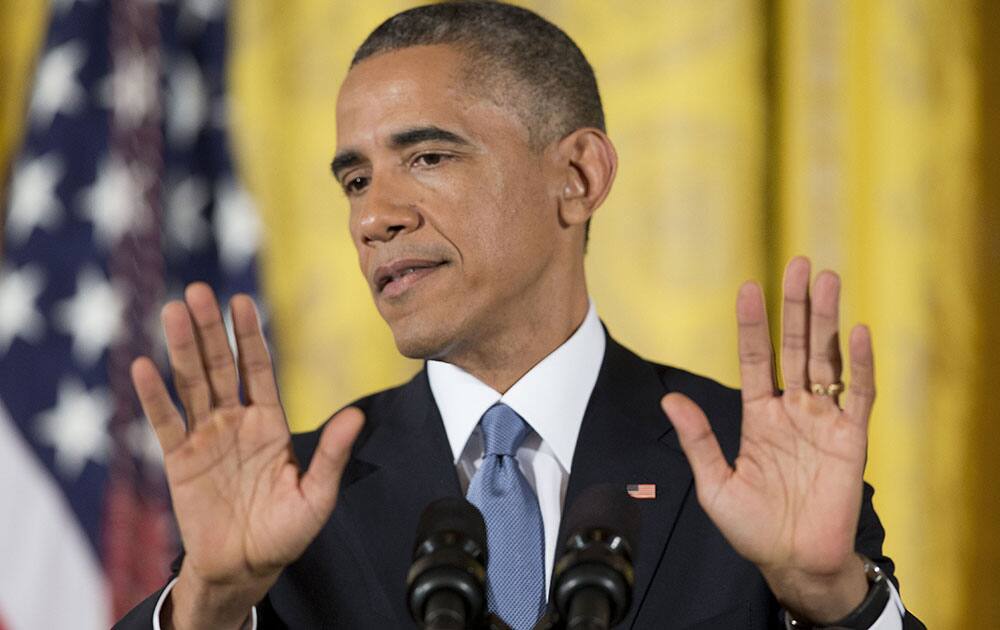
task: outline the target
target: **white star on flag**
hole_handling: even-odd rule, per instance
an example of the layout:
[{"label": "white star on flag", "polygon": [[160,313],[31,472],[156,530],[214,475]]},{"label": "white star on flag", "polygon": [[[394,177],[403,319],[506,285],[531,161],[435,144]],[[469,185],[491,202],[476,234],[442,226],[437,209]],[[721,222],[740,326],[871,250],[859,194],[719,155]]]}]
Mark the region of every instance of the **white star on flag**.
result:
[{"label": "white star on flag", "polygon": [[93,185],[82,192],[80,213],[94,223],[94,240],[104,248],[111,248],[127,233],[136,228],[145,227],[149,212],[145,197],[145,191],[151,180],[151,176],[136,168],[130,169],[120,158],[112,157],[104,160],[98,171],[97,178]]},{"label": "white star on flag", "polygon": [[19,269],[8,268],[0,272],[0,356],[6,353],[15,337],[20,337],[30,343],[37,343],[44,337],[45,321],[36,306],[37,300],[44,288],[45,282],[44,273],[38,265],[27,264]]},{"label": "white star on flag", "polygon": [[229,179],[219,184],[216,191],[215,237],[219,246],[220,259],[227,272],[236,273],[244,269],[253,260],[260,244],[262,233],[262,226],[254,204],[248,192],[233,180]]},{"label": "white star on flag", "polygon": [[181,11],[178,21],[178,28],[189,37],[195,36],[204,26],[206,22],[223,18],[227,7],[226,0],[188,0],[181,4]]},{"label": "white star on flag", "polygon": [[5,229],[12,245],[21,245],[28,239],[38,226],[50,230],[58,225],[62,217],[63,208],[55,189],[65,170],[62,160],[53,152],[45,155],[19,163],[13,174],[10,203]]},{"label": "white star on flag", "polygon": [[85,2],[92,5],[93,0],[51,0],[50,5],[53,13],[62,14],[68,11],[72,6],[78,2]]},{"label": "white star on flag", "polygon": [[150,115],[157,112],[159,103],[158,84],[159,78],[158,67],[154,60],[145,55],[132,54],[120,60],[116,59],[114,70],[104,82],[101,88],[102,101],[113,110],[115,123],[127,129],[133,128],[139,125]]},{"label": "white star on flag", "polygon": [[109,444],[107,428],[113,414],[113,405],[106,389],[102,387],[87,391],[76,378],[63,380],[59,385],[56,406],[39,414],[37,420],[39,439],[55,449],[55,462],[62,475],[69,481],[76,481],[88,461],[100,463],[105,461]]},{"label": "white star on flag", "polygon": [[122,317],[125,307],[125,300],[120,290],[110,284],[101,272],[92,266],[87,266],[77,275],[77,293],[71,298],[55,305],[55,319],[58,328],[73,337],[72,351],[75,359],[85,366],[92,366],[120,336],[122,332]]},{"label": "white star on flag", "polygon": [[190,175],[170,188],[167,195],[165,219],[167,235],[171,243],[175,243],[188,252],[204,249],[210,236],[210,226],[202,213],[209,200],[209,190],[204,180]]},{"label": "white star on flag", "polygon": [[209,99],[201,72],[196,61],[189,57],[185,57],[175,63],[174,68],[168,75],[169,80],[167,92],[167,135],[170,142],[182,149],[188,148],[197,137],[199,132],[207,120],[209,109]]},{"label": "white star on flag", "polygon": [[49,128],[56,114],[61,113],[68,115],[78,112],[83,104],[85,92],[75,77],[85,62],[86,49],[83,44],[77,41],[70,41],[48,51],[39,65],[30,105],[30,117],[36,127]]}]

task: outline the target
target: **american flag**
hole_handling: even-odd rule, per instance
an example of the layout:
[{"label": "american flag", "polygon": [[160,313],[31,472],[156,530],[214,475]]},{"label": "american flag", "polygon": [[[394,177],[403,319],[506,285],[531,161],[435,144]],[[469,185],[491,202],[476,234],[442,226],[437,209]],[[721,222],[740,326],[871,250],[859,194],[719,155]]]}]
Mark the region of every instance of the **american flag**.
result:
[{"label": "american flag", "polygon": [[626,487],[627,493],[632,497],[636,499],[656,499],[656,484],[646,484],[628,484]]},{"label": "american flag", "polygon": [[236,291],[255,291],[255,259],[262,228],[251,200],[236,178],[228,149],[224,79],[227,3],[223,0],[54,0],[44,48],[39,54],[25,125],[25,140],[10,173],[0,280],[0,463],[0,629],[103,628],[163,583],[176,546],[158,446],[139,408],[128,377],[128,366],[136,355],[165,356],[157,326],[160,305],[194,279],[208,280],[223,300]]}]

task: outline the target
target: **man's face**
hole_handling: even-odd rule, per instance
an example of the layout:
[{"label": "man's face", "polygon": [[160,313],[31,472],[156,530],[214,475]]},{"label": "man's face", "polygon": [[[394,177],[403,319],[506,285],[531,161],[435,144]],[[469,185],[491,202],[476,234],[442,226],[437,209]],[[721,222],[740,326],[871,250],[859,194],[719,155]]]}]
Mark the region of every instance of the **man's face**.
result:
[{"label": "man's face", "polygon": [[560,230],[557,201],[561,188],[546,157],[549,152],[531,149],[527,127],[514,112],[488,99],[463,76],[463,55],[450,46],[418,46],[371,57],[353,68],[342,86],[337,107],[338,148],[333,171],[350,199],[350,231],[378,310],[391,328],[400,351],[410,357],[444,358],[503,337],[503,330],[517,320],[544,311],[546,295],[564,271],[556,253]]}]

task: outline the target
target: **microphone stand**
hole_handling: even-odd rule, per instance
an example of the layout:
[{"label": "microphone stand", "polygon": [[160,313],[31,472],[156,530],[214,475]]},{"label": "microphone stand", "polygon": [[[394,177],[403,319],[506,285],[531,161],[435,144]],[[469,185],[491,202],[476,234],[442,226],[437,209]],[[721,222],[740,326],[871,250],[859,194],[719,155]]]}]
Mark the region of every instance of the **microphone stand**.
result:
[{"label": "microphone stand", "polygon": [[557,610],[553,604],[549,602],[543,615],[536,623],[531,630],[557,630],[560,626],[560,618]]},{"label": "microphone stand", "polygon": [[486,618],[483,626],[484,630],[511,630],[510,626],[501,618],[494,613],[490,613]]}]

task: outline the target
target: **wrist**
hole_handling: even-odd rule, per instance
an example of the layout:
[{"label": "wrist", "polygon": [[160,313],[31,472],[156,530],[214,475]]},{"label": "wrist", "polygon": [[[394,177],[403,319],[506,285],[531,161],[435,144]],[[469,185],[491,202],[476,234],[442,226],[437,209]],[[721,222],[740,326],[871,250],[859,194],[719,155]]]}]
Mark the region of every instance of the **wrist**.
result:
[{"label": "wrist", "polygon": [[765,578],[779,602],[797,619],[805,619],[815,625],[820,626],[831,624],[847,616],[863,603],[869,591],[869,582],[865,572],[865,561],[861,556],[852,553],[842,569],[832,574],[818,575],[809,574],[796,570],[772,571],[764,573]]},{"label": "wrist", "polygon": [[236,629],[244,628],[254,606],[265,594],[273,580],[242,584],[218,583],[203,580],[192,571],[182,568],[176,582],[165,603],[160,617],[166,622],[162,626],[165,630]]},{"label": "wrist", "polygon": [[[877,564],[862,556],[866,579],[868,583],[868,590],[863,601],[847,615],[826,626],[854,630],[868,630],[883,616],[892,599],[892,589],[888,577]],[[808,630],[818,627],[807,620],[795,618],[786,610],[785,615],[785,625],[788,630]]]}]

